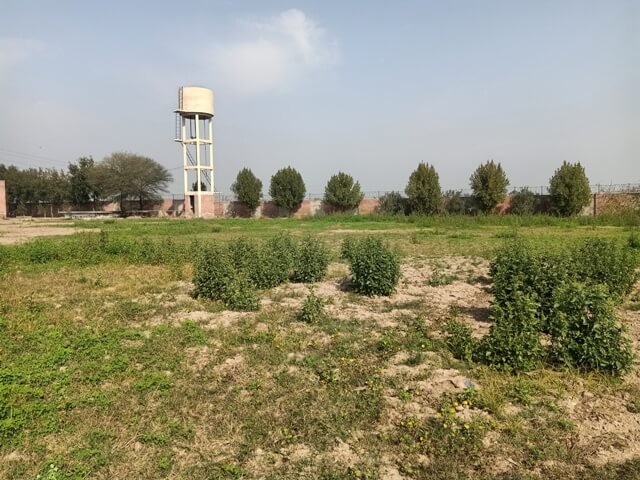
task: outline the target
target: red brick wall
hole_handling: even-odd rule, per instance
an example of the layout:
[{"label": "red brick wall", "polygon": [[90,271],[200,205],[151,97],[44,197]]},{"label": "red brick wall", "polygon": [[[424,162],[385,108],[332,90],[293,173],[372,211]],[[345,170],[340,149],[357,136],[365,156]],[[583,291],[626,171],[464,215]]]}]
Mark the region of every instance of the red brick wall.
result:
[{"label": "red brick wall", "polygon": [[0,180],[0,218],[6,218],[7,212],[6,193],[5,186],[5,182],[4,180]]}]

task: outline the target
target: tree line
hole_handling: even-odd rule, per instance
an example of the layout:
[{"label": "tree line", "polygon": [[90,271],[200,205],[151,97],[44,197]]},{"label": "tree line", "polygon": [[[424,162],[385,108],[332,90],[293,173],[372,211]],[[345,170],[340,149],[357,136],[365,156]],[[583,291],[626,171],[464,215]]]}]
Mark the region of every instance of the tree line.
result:
[{"label": "tree line", "polygon": [[[414,214],[432,215],[442,213],[462,214],[479,212],[490,213],[510,195],[509,212],[517,214],[530,214],[540,210],[540,197],[527,188],[512,191],[508,194],[509,180],[500,163],[489,160],[478,167],[470,177],[471,197],[465,199],[460,191],[442,191],[438,174],[434,166],[427,163],[420,163],[410,176],[403,195],[399,192],[390,192],[380,198],[379,212],[390,214]],[[565,161],[555,172],[549,182],[550,210],[557,215],[566,216],[578,214],[590,201],[591,193],[588,179],[581,163],[570,163]],[[286,167],[276,172],[271,178],[269,193],[275,205],[293,212],[299,208],[306,196],[306,188],[301,174],[293,167]],[[325,188],[323,201],[335,211],[346,212],[356,210],[364,196],[359,183],[350,175],[340,172],[330,178]],[[239,201],[253,211],[259,206],[262,198],[262,181],[256,177],[250,169],[242,168],[231,188]]]},{"label": "tree line", "polygon": [[143,209],[146,202],[160,200],[162,192],[166,194],[168,185],[172,180],[172,176],[167,169],[151,158],[127,152],[116,152],[97,162],[91,157],[81,157],[75,162],[69,163],[67,170],[48,168],[37,168],[19,169],[12,165],[0,164],[0,180],[5,180],[7,201],[9,205],[13,205],[18,213],[28,205],[47,204],[59,207],[66,203],[97,209],[100,201],[115,201],[123,210],[125,201],[134,200],[138,202],[139,209]]}]

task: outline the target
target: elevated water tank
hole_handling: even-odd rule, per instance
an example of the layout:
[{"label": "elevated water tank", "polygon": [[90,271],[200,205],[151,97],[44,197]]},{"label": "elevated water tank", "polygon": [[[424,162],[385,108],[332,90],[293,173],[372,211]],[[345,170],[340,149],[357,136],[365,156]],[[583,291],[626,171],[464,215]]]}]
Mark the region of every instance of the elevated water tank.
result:
[{"label": "elevated water tank", "polygon": [[194,86],[187,86],[185,87],[180,87],[179,90],[178,109],[176,111],[181,115],[187,117],[197,114],[202,117],[210,117],[214,115],[214,98],[213,91],[207,88]]}]

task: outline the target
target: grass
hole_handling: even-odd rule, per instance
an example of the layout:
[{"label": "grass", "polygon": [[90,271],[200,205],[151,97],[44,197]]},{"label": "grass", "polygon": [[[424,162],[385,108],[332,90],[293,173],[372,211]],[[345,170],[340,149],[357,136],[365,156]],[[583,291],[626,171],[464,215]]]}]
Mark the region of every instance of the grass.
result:
[{"label": "grass", "polygon": [[[156,478],[217,479],[269,478],[375,479],[392,469],[407,478],[532,479],[541,471],[546,478],[637,479],[640,465],[634,458],[603,465],[589,463],[590,447],[580,442],[579,427],[563,403],[586,389],[603,398],[616,397],[630,414],[639,408],[632,395],[636,384],[566,371],[539,370],[516,377],[450,357],[439,328],[451,314],[438,311],[427,299],[367,300],[345,292],[342,301],[355,308],[375,308],[382,319],[399,309],[404,313],[389,324],[363,316],[338,317],[327,314],[308,324],[295,318],[305,295],[285,289],[264,293],[275,304],[256,313],[227,314],[218,303],[190,298],[190,255],[186,247],[193,242],[229,241],[241,234],[264,238],[286,229],[297,235],[316,233],[330,245],[336,262],[341,237],[376,230],[404,253],[404,262],[416,263],[435,258],[445,267],[448,255],[490,256],[499,243],[517,234],[544,248],[560,248],[582,237],[597,235],[626,242],[633,220],[488,217],[396,218],[372,216],[307,219],[201,221],[135,220],[76,222],[97,231],[0,248],[0,339],[0,479]],[[474,416],[468,422],[447,417],[451,408],[464,401],[459,389],[435,396],[423,387],[449,369],[481,386],[472,398]],[[440,272],[429,280],[434,288],[445,288],[455,279]],[[340,300],[329,299],[327,306],[340,310]],[[637,292],[626,311],[636,312]],[[439,418],[428,412],[443,412]]]}]

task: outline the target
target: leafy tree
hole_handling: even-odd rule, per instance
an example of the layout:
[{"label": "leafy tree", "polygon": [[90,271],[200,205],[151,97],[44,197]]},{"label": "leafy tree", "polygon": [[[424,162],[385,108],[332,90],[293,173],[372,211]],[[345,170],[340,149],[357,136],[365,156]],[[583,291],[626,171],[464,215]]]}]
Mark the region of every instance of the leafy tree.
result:
[{"label": "leafy tree", "polygon": [[94,181],[95,179],[94,173],[95,163],[92,157],[80,157],[76,163],[69,163],[68,169],[69,175],[69,199],[73,204],[78,205],[93,203],[95,209],[95,202],[99,199],[100,194]]},{"label": "leafy tree", "polygon": [[[205,182],[200,181],[200,190],[204,192],[205,191],[207,191],[207,188]],[[193,191],[197,191],[197,182],[193,182],[191,186],[191,190]]]},{"label": "leafy tree", "polygon": [[140,209],[144,209],[144,201],[159,200],[161,192],[167,192],[167,187],[172,177],[165,167],[150,158],[127,152],[115,152],[101,161],[96,167],[96,181],[106,196],[119,201],[120,209],[124,209],[124,201],[130,198],[138,200]]},{"label": "leafy tree", "polygon": [[524,188],[517,191],[515,189],[510,195],[510,205],[509,212],[518,215],[526,215],[534,213],[537,198],[535,193],[527,188]]},{"label": "leafy tree", "polygon": [[298,171],[291,167],[286,167],[276,172],[271,178],[269,193],[273,200],[275,206],[286,208],[290,211],[294,211],[298,209],[304,199],[306,192],[306,188],[301,175]]},{"label": "leafy tree", "polygon": [[500,163],[495,163],[492,159],[478,167],[470,178],[470,185],[474,193],[475,198],[483,212],[487,213],[494,209],[505,198],[509,181]]},{"label": "leafy tree", "polygon": [[560,168],[556,170],[553,176],[550,180],[549,192],[551,196],[552,208],[555,213],[562,216],[569,216],[577,214],[588,204],[591,197],[589,182],[583,166],[579,163],[572,164],[565,161]]},{"label": "leafy tree", "polygon": [[338,174],[332,176],[329,180],[325,188],[324,201],[336,209],[342,211],[351,210],[357,208],[364,196],[361,191],[359,182],[354,182],[353,177],[340,171]]},{"label": "leafy tree", "polygon": [[255,176],[251,170],[247,168],[243,168],[238,174],[235,181],[231,187],[232,192],[236,195],[237,199],[253,211],[260,205],[260,201],[262,197],[262,181]]},{"label": "leafy tree", "polygon": [[448,214],[465,214],[465,201],[462,195],[461,191],[448,190],[444,193],[443,197],[444,203],[444,208]]},{"label": "leafy tree", "polygon": [[439,177],[433,166],[421,162],[415,171],[410,176],[405,192],[407,195],[410,207],[413,212],[421,214],[433,214],[438,212],[441,195],[441,191],[439,181]]},{"label": "leafy tree", "polygon": [[403,197],[399,192],[392,191],[385,194],[380,197],[379,200],[378,212],[384,214],[406,214],[408,205],[407,204],[407,199]]}]

